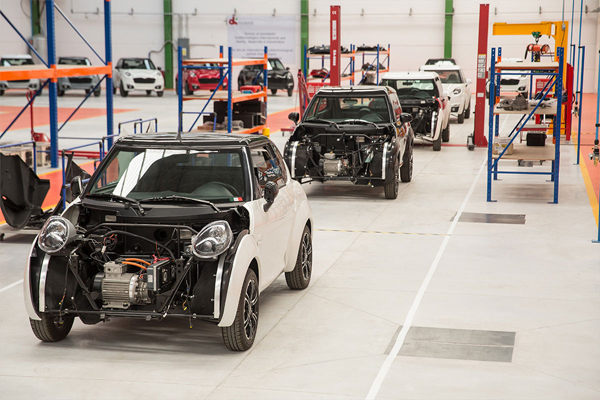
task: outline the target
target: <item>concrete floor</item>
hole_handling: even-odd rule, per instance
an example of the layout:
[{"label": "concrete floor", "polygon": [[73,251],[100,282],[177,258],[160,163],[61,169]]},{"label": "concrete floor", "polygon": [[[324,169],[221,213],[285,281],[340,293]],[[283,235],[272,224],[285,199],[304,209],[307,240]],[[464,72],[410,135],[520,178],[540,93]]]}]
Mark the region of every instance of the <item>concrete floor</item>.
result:
[{"label": "concrete floor", "polygon": [[[591,243],[598,232],[572,145],[562,146],[559,204],[551,205],[552,185],[539,176],[505,176],[493,186],[494,203],[486,202],[485,148],[470,152],[463,146],[446,146],[434,153],[430,146],[416,146],[413,182],[401,185],[398,200],[385,200],[382,190],[345,184],[304,185],[314,213],[314,272],[310,288],[301,292],[290,291],[281,277],[261,296],[261,317],[256,344],[248,353],[232,353],[223,346],[218,327],[196,322],[191,330],[186,321],[147,322],[118,320],[89,327],[77,321],[67,339],[57,344],[40,343],[30,331],[22,297],[22,271],[35,231],[9,232],[0,247],[0,399],[364,399],[369,395],[381,399],[600,399],[600,245]],[[176,129],[176,102],[171,92],[161,99],[132,95],[125,99],[115,97],[115,108],[137,110],[116,115],[115,121],[159,116],[159,130]],[[452,220],[459,213],[525,214],[525,224],[474,223]],[[105,132],[105,120],[100,117],[67,123],[64,135],[99,136]],[[463,145],[472,130],[472,118],[463,125],[451,124],[451,143]],[[271,112],[294,107],[295,99],[280,95],[268,98]],[[23,96],[4,95],[2,105],[23,105]],[[73,107],[81,97],[67,93],[60,106]],[[14,131],[7,140],[24,140],[29,130]],[[282,148],[287,138],[274,132],[271,138]],[[105,104],[102,96],[86,106],[100,108]],[[503,165],[517,169],[515,161]]]}]

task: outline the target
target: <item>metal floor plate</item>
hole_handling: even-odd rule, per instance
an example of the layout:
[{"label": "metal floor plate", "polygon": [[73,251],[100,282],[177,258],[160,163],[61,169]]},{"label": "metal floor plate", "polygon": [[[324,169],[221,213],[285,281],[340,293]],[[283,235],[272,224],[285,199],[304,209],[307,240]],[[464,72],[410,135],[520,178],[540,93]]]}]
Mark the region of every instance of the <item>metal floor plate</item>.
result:
[{"label": "metal floor plate", "polygon": [[[515,332],[472,330],[437,328],[411,327],[399,353],[400,356],[469,360],[496,362],[511,362],[515,339]],[[386,355],[390,352],[402,327],[399,327],[386,350]]]},{"label": "metal floor plate", "polygon": [[[525,224],[525,214],[497,214],[479,213],[463,212],[460,217],[459,222],[486,223],[513,224]],[[456,215],[452,217],[451,221],[453,221]]]}]

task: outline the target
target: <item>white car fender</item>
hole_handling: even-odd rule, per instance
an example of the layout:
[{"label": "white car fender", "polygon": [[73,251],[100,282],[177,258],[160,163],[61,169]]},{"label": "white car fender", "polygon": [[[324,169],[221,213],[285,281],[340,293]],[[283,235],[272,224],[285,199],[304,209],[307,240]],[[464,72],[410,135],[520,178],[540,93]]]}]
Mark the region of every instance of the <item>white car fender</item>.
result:
[{"label": "white car fender", "polygon": [[258,266],[260,280],[260,261],[258,247],[254,238],[251,234],[243,236],[237,249],[234,259],[230,276],[222,317],[218,325],[220,327],[227,327],[232,325],[235,319],[244,280],[248,269],[253,259],[256,259]]},{"label": "white car fender", "polygon": [[31,255],[33,252],[37,243],[38,238],[37,234],[34,240],[30,249],[29,255],[27,259],[23,282],[23,288],[25,307],[28,315],[30,319],[35,320],[41,320],[41,318],[37,315],[33,301],[31,293],[32,293],[30,272],[31,270],[30,259],[31,261]]},{"label": "white car fender", "polygon": [[[303,231],[307,222],[310,222],[311,231],[313,230],[312,213],[306,197],[304,197],[294,211],[295,216],[289,242],[288,243],[288,247],[286,251],[284,272],[291,272],[295,267]],[[298,190],[303,191],[299,183],[294,181],[294,192]]]}]

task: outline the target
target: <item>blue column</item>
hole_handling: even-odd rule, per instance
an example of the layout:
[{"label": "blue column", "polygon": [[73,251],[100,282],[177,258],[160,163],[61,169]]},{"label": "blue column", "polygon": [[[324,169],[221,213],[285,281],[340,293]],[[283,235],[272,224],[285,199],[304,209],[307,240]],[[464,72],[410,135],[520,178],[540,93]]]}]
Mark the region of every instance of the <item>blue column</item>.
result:
[{"label": "blue column", "polygon": [[[107,118],[107,145],[105,151],[109,151],[112,146],[113,142],[112,136],[114,132],[113,99],[113,81],[112,76],[107,76],[106,83],[106,96]],[[106,65],[112,66],[112,45],[111,4],[110,0],[104,0],[105,36],[105,59]]]},{"label": "blue column", "polygon": [[494,137],[493,133],[494,113],[493,114],[495,99],[495,53],[496,49],[492,47],[491,52],[490,73],[489,77],[490,81],[489,91],[488,132],[488,148],[487,171],[487,201],[491,203],[492,181],[492,145]]},{"label": "blue column", "polygon": [[[232,68],[232,61],[233,57],[232,54],[232,47],[228,47],[228,68],[227,72],[228,82],[228,86],[227,91],[228,89],[227,112],[228,119],[227,126],[227,132],[230,133],[232,132],[232,116],[233,112],[232,109],[233,105],[232,86],[233,79]],[[266,80],[264,83],[266,84]]]},{"label": "blue column", "polygon": [[[58,133],[57,110],[57,83],[56,79],[51,79],[49,85],[49,109],[50,129],[51,151],[51,168],[58,168]],[[46,0],[46,22],[48,54],[47,62],[50,68],[54,68],[56,64],[55,32],[54,9],[54,0]]]},{"label": "blue column", "polygon": [[183,129],[182,125],[183,115],[182,105],[183,89],[183,83],[184,79],[183,79],[182,56],[182,47],[178,45],[178,75],[179,79],[177,81],[178,108],[178,133],[182,133]]},{"label": "blue column", "polygon": [[560,143],[561,137],[560,137],[562,117],[562,106],[563,74],[564,49],[560,47],[556,49],[559,59],[559,64],[558,75],[556,76],[555,91],[557,95],[557,112],[554,127],[555,151],[555,156],[553,172],[554,184],[554,194],[553,203],[558,203],[559,183],[560,157]]}]

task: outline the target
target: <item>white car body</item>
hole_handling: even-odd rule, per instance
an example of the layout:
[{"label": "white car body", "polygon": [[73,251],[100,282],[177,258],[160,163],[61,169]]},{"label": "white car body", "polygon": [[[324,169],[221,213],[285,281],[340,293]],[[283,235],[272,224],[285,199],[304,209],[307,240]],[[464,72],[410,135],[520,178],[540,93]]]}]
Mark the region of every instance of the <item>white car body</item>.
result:
[{"label": "white car body", "polygon": [[444,90],[449,95],[451,106],[451,113],[459,117],[460,118],[465,116],[465,111],[470,110],[471,94],[470,84],[472,83],[471,79],[466,79],[460,66],[454,65],[450,65],[442,62],[436,65],[425,65],[420,68],[421,71],[437,72],[440,76]]},{"label": "white car body", "polygon": [[[161,95],[165,87],[164,79],[160,70],[155,67],[151,60],[140,58],[123,58],[119,60],[113,73],[114,89],[125,90],[126,93],[133,90],[152,91],[159,93]],[[143,62],[143,69],[137,68],[128,68],[128,62]]]},{"label": "white car body", "polygon": [[[522,74],[524,75],[504,75],[500,74],[500,87],[501,93],[520,93],[527,97],[529,92],[530,84],[530,75]],[[504,62],[514,62],[516,63],[523,62],[523,58],[507,58],[503,57],[502,60]],[[528,72],[526,71],[512,70],[511,73]],[[489,79],[485,90],[489,93]]]},{"label": "white car body", "polygon": [[[3,94],[4,90],[11,89],[39,90],[41,83],[39,79],[28,79],[30,80],[6,81],[0,81],[0,95]],[[5,67],[17,66],[24,65],[34,65],[33,58],[29,55],[4,55],[0,60],[0,66]]]}]

